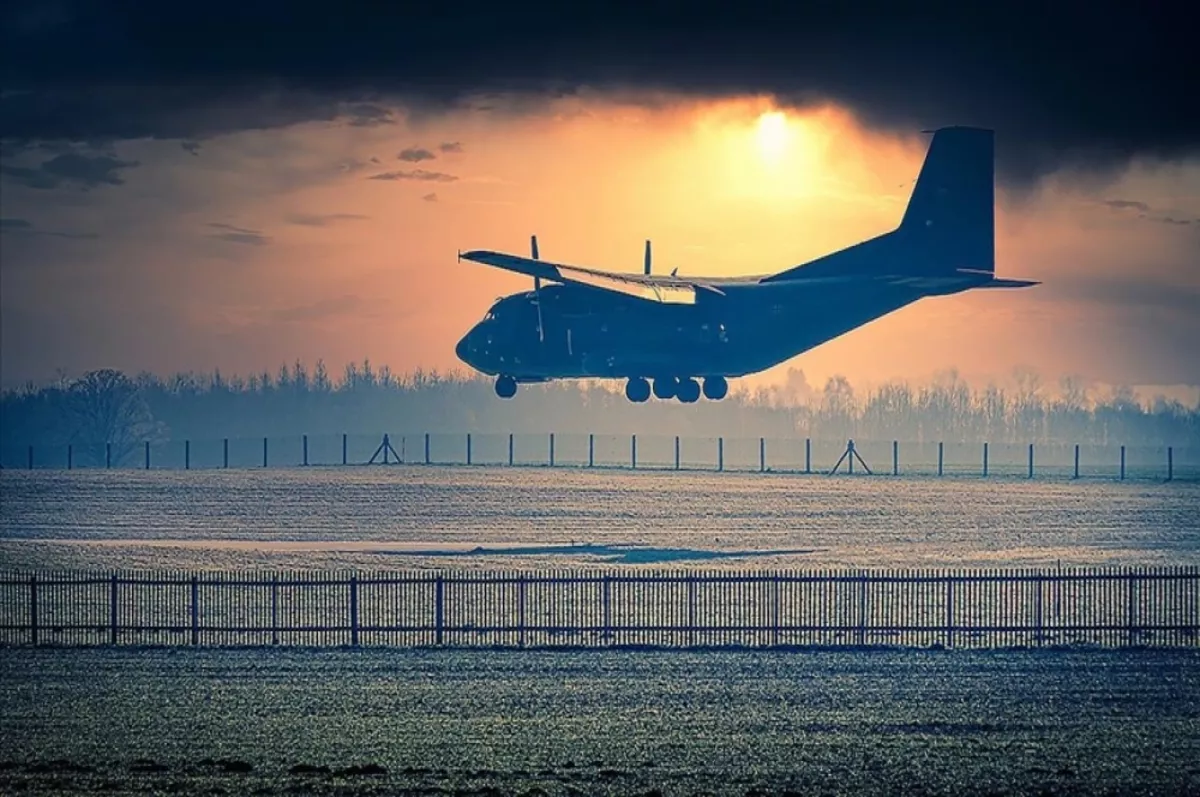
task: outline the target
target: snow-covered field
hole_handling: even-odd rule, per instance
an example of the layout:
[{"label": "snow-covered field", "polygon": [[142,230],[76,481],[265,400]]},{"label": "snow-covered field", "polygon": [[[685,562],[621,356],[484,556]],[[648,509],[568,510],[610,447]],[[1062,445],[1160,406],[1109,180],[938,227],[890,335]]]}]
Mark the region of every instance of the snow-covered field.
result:
[{"label": "snow-covered field", "polygon": [[860,567],[1200,564],[1200,483],[1177,483],[914,477],[645,472],[572,469],[404,466],[211,471],[0,471],[0,568],[271,568],[542,567],[625,562],[652,566],[755,567],[855,566]]},{"label": "snow-covered field", "polygon": [[628,794],[779,794],[995,794],[1026,793],[1196,794],[1200,787],[1200,657],[1191,651],[770,653],[286,650],[118,650],[0,650],[0,704],[4,741],[0,754],[0,794],[76,792],[248,794]]}]

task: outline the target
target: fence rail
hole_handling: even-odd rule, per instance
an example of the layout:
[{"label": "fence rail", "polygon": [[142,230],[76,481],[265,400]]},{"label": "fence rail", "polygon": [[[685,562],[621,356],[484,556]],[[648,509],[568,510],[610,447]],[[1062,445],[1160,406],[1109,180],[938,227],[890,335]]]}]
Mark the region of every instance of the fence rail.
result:
[{"label": "fence rail", "polygon": [[333,434],[86,445],[3,447],[0,451],[0,467],[11,469],[139,468],[166,469],[255,468],[382,464],[533,466],[794,473],[865,472],[893,475],[933,475],[1181,480],[1200,480],[1200,445],[1144,446],[1046,443],[962,443],[867,440],[852,441],[855,456],[848,456],[848,441],[804,438],[694,437],[658,435],[536,434],[463,433],[370,434]]},{"label": "fence rail", "polygon": [[723,572],[701,571],[413,571],[378,573],[0,573],[0,645],[234,645],[520,647],[733,647],[878,646],[976,648],[1062,645],[1200,647],[1200,566],[1158,568]]}]

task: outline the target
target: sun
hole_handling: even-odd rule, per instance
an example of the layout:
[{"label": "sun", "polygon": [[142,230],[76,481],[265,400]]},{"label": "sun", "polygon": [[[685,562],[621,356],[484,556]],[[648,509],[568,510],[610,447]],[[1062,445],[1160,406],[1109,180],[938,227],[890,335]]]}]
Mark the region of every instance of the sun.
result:
[{"label": "sun", "polygon": [[759,117],[757,127],[757,138],[760,151],[764,158],[773,162],[777,161],[782,157],[788,146],[790,135],[788,120],[786,114],[780,111],[766,112]]}]

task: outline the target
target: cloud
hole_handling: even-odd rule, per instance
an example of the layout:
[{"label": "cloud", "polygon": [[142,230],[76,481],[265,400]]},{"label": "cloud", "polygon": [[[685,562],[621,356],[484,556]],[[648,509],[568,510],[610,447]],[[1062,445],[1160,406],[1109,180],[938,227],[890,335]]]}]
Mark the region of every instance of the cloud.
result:
[{"label": "cloud", "polygon": [[1179,219],[1167,216],[1168,217],[1161,217],[1154,220],[1170,225],[1184,226],[1196,223],[1197,220],[1189,219]]},{"label": "cloud", "polygon": [[[1001,178],[1018,185],[1066,166],[1111,170],[1138,156],[1173,158],[1200,150],[1200,104],[1184,100],[1195,91],[1189,26],[1179,24],[1168,5],[1149,7],[1103,0],[1082,14],[1074,4],[1053,4],[1039,11],[1037,23],[1001,4],[967,4],[927,11],[846,4],[774,6],[700,3],[682,25],[675,9],[659,4],[612,4],[600,12],[585,4],[549,16],[538,5],[498,7],[491,1],[464,0],[449,10],[438,4],[380,6],[360,0],[344,0],[337,7],[345,28],[330,36],[329,4],[312,0],[213,0],[183,26],[172,7],[137,4],[78,4],[52,24],[18,24],[7,14],[0,28],[0,68],[6,77],[0,108],[7,136],[17,141],[166,138],[197,140],[227,132],[341,118],[352,125],[387,124],[397,106],[426,113],[508,93],[538,100],[588,91],[711,96],[767,93],[798,106],[832,102],[847,106],[868,126],[906,132],[949,123],[996,127]],[[260,33],[286,17],[289,30],[264,50]],[[420,30],[397,48],[395,30]]]},{"label": "cloud", "polygon": [[452,182],[458,180],[456,176],[450,174],[420,169],[406,171],[394,171],[375,174],[367,179],[388,181],[409,180],[435,182]]},{"label": "cloud", "polygon": [[285,217],[287,222],[294,225],[312,227],[326,227],[340,221],[359,220],[364,220],[369,217],[361,214],[343,213],[322,214],[290,213]]},{"label": "cloud", "polygon": [[181,148],[193,155],[198,155],[201,147],[200,142],[194,141],[186,140],[180,142]]},{"label": "cloud", "polygon": [[47,230],[40,229],[29,220],[18,218],[0,218],[0,234],[12,234],[28,236],[43,236],[69,239],[86,240],[95,239],[100,237],[93,233],[82,233]]},{"label": "cloud", "polygon": [[310,304],[282,309],[273,313],[274,320],[281,323],[309,323],[357,313],[364,309],[365,302],[357,295],[344,295],[322,300]]},{"label": "cloud", "polygon": [[220,230],[224,232],[209,234],[208,237],[236,244],[252,246],[263,246],[269,244],[271,239],[258,230],[243,228],[223,223],[210,223],[206,226]]},{"label": "cloud", "polygon": [[125,169],[134,168],[140,164],[136,161],[125,161],[106,155],[90,156],[74,152],[63,152],[33,168],[7,165],[0,168],[1,173],[30,188],[46,190],[54,189],[64,185],[73,185],[84,191],[103,185],[121,185],[125,182],[118,172]]},{"label": "cloud", "polygon": [[435,192],[423,195],[422,199],[427,202],[438,202],[438,196]]},{"label": "cloud", "polygon": [[444,142],[439,145],[439,150],[444,153],[462,153],[464,150],[463,146],[460,142],[454,141],[452,142]]},{"label": "cloud", "polygon": [[362,103],[348,106],[344,112],[348,118],[348,122],[351,126],[362,127],[372,127],[396,123],[393,112],[388,108],[378,105],[367,103]]},{"label": "cloud", "polygon": [[397,159],[408,162],[419,162],[425,160],[431,160],[436,158],[436,155],[428,149],[417,147],[411,147],[403,150],[397,155]]},{"label": "cloud", "polygon": [[1149,212],[1150,208],[1146,203],[1139,201],[1116,199],[1106,200],[1102,203],[1115,210],[1136,210],[1144,213]]}]

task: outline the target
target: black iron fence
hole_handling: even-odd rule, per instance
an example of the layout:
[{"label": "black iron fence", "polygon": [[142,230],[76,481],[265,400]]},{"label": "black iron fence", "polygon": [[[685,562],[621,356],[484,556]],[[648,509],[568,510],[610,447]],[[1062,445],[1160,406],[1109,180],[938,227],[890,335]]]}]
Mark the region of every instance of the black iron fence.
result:
[{"label": "black iron fence", "polygon": [[420,571],[369,573],[12,573],[0,575],[0,643],[12,645],[248,645],[584,647],[660,646],[698,647],[885,646],[971,648],[1066,645],[1200,647],[1200,566],[1154,568],[983,570],[760,571],[737,573],[710,571]]},{"label": "black iron fence", "polygon": [[1156,446],[928,442],[864,440],[849,441],[758,437],[686,437],[659,435],[419,433],[364,435],[337,434],[82,445],[8,447],[0,451],[0,465],[7,469],[66,468],[210,469],[385,464],[532,466],[802,473],[848,472],[882,474],[1186,480],[1200,480],[1200,445]]}]

